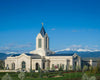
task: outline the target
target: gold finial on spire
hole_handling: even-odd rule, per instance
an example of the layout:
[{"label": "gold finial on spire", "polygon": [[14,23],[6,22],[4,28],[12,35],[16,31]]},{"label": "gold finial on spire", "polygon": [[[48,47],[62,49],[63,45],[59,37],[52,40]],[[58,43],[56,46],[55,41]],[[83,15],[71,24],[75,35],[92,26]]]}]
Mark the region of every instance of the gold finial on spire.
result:
[{"label": "gold finial on spire", "polygon": [[44,23],[42,21],[41,25],[42,23],[42,27]]}]

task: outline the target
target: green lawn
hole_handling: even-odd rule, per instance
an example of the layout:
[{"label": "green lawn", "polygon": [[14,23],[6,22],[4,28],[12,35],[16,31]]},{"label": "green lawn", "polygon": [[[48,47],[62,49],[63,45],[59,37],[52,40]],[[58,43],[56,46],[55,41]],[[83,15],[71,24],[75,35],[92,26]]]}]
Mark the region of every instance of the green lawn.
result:
[{"label": "green lawn", "polygon": [[[31,75],[30,73],[27,73],[25,74],[26,76],[24,80],[81,80],[81,77],[82,77],[82,72],[62,73],[63,76],[62,77],[49,77],[48,79],[46,73],[43,74],[43,76],[44,78],[38,78],[39,77],[39,73],[34,73]],[[9,73],[9,75],[12,77],[13,80],[21,80],[18,78],[18,73]],[[58,75],[59,73],[58,72],[52,72],[52,73],[49,73],[49,75],[53,76],[53,75]],[[0,79],[7,73],[0,73]],[[100,78],[100,74],[95,74],[96,77],[98,78],[98,80],[100,80],[99,78]],[[90,76],[94,74],[90,74]],[[99,78],[98,78],[99,77]]]}]

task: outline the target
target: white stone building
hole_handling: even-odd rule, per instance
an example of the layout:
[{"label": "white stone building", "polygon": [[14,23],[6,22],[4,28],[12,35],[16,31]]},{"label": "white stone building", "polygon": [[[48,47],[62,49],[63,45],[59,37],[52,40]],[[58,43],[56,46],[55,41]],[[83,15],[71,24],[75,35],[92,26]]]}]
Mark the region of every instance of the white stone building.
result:
[{"label": "white stone building", "polygon": [[80,66],[81,69],[81,60],[80,56],[79,56],[76,54],[58,54],[54,52],[49,50],[49,38],[42,25],[42,28],[39,34],[37,35],[36,40],[36,50],[32,51],[29,52],[31,53],[16,54],[9,57],[7,57],[7,59],[5,61],[5,66],[7,69],[14,70],[23,70],[30,71],[30,69],[34,70],[38,70],[38,66],[39,67],[44,70],[48,69],[52,70],[55,67],[57,70],[61,65],[65,71],[66,67],[68,69],[66,70],[71,70],[75,69],[76,66]]}]

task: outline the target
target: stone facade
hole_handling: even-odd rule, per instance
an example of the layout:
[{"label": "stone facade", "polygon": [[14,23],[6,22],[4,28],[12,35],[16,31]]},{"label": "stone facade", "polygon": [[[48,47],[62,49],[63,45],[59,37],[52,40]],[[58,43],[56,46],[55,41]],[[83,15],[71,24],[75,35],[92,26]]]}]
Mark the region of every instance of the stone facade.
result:
[{"label": "stone facade", "polygon": [[[16,54],[9,57],[7,57],[7,59],[5,61],[5,66],[7,69],[14,70],[25,70],[29,72],[31,68],[33,70],[38,70],[39,67],[44,70],[50,69],[51,70],[52,70],[54,66],[57,70],[60,66],[63,66],[64,71],[67,67],[68,70],[72,70],[75,69],[76,66],[80,66],[81,69],[81,57],[76,54],[77,53],[73,54],[57,54],[54,52],[49,50],[49,38],[42,25],[42,28],[39,34],[37,35],[36,40],[36,50],[32,51],[29,52],[31,53]],[[92,63],[91,61],[90,65]]]}]

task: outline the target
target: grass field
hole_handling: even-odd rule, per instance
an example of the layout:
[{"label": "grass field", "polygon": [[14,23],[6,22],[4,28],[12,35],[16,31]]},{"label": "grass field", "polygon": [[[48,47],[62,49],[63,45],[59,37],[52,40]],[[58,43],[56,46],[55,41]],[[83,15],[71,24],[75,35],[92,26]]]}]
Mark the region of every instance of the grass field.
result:
[{"label": "grass field", "polygon": [[[43,78],[39,78],[39,73],[35,73],[29,74],[31,73],[25,73],[25,79],[23,80],[81,80],[82,74],[82,72],[76,72],[66,73],[62,73],[62,76],[60,77],[54,77],[54,76],[59,74],[57,72],[53,72],[48,74],[52,76],[51,77],[47,77],[47,74],[45,73],[43,73]],[[8,73],[12,78],[14,80],[20,80],[18,77],[18,73]],[[97,76],[97,80],[100,80],[100,74],[95,74],[96,78]],[[1,78],[7,73],[0,73],[0,80],[1,80]],[[94,74],[89,74],[89,76],[93,76]]]}]

